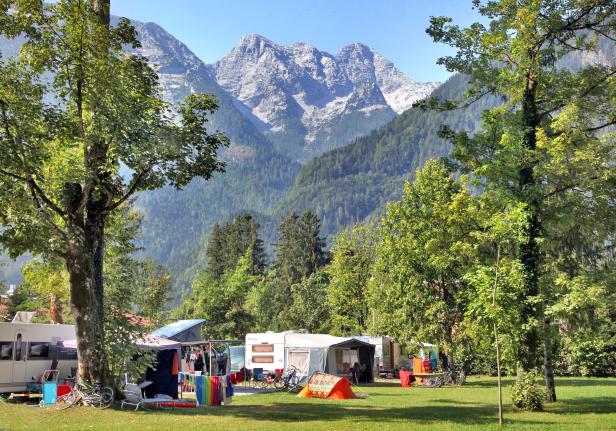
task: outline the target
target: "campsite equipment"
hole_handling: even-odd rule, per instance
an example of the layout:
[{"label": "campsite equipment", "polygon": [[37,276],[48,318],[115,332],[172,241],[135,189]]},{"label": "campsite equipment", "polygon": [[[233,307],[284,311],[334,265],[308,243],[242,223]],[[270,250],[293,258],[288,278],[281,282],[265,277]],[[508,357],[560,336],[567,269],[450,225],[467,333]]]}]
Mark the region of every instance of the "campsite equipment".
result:
[{"label": "campsite equipment", "polygon": [[280,368],[287,369],[292,366],[299,370],[298,374],[303,381],[310,375],[318,371],[322,371],[351,378],[350,367],[356,363],[360,364],[359,380],[365,382],[372,382],[374,378],[373,370],[375,345],[350,337],[337,337],[325,334],[311,334],[288,331],[281,333],[254,333],[246,335],[246,368],[251,369],[261,368],[266,371],[273,371]]},{"label": "campsite equipment", "polygon": [[443,386],[444,382],[444,372],[426,373],[413,373],[413,377],[420,380],[422,382],[422,386],[427,387],[434,387],[434,388]]},{"label": "campsite equipment", "polygon": [[132,383],[127,383],[123,392],[124,398],[121,404],[121,409],[123,409],[127,406],[134,406],[135,411],[140,408],[145,408],[146,406],[167,407],[190,408],[196,407],[196,403],[194,401],[182,399],[175,399],[171,400],[166,396],[150,398],[144,398],[142,394],[142,389],[139,385]]},{"label": "campsite equipment", "polygon": [[415,379],[412,372],[410,371],[400,370],[399,374],[400,376],[400,380],[401,386],[406,388],[412,386],[412,382],[416,380]]},{"label": "campsite equipment", "polygon": [[63,410],[78,404],[93,407],[99,409],[104,409],[109,407],[113,404],[114,398],[114,392],[112,388],[97,383],[91,386],[84,383],[80,384],[75,382],[72,386],[69,393],[61,396],[56,399],[55,408],[58,410]]},{"label": "campsite equipment", "polygon": [[356,397],[351,388],[350,382],[346,378],[320,372],[315,372],[311,377],[306,385],[298,395],[299,397],[306,398],[340,399],[355,399]]},{"label": "campsite equipment", "polygon": [[42,406],[51,405],[55,405],[58,394],[58,386],[56,382],[46,382],[42,384]]}]

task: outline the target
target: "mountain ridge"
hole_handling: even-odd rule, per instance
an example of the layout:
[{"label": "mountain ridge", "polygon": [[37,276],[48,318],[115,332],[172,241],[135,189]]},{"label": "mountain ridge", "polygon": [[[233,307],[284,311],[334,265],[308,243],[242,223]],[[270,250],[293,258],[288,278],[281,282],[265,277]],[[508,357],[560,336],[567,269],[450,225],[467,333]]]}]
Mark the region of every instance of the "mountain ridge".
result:
[{"label": "mountain ridge", "polygon": [[[319,50],[311,44],[298,42],[288,45],[280,45],[260,34],[244,35],[231,51],[209,67],[218,84],[232,95],[250,119],[274,144],[280,152],[303,162],[328,150],[339,147],[355,137],[363,135],[384,124],[411,106],[413,102],[428,95],[439,83],[417,83],[398,70],[390,61],[374,50],[359,42],[344,46],[334,54]],[[346,133],[337,133],[339,124],[346,124]]]}]

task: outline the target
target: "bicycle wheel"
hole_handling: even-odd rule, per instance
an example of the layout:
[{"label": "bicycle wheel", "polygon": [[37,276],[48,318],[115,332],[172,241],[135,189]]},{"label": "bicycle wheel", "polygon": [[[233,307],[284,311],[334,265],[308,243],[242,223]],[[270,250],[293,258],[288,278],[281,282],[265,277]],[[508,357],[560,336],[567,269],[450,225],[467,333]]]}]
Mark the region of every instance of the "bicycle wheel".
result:
[{"label": "bicycle wheel", "polygon": [[273,381],[274,387],[277,389],[281,389],[285,387],[286,385],[285,379],[282,378],[282,376],[276,376]]},{"label": "bicycle wheel", "polygon": [[287,387],[289,392],[297,392],[300,387],[300,378],[298,375],[294,374],[289,377],[289,378],[287,382]]},{"label": "bicycle wheel", "polygon": [[57,397],[55,406],[53,407],[57,410],[64,410],[69,408],[77,403],[78,397],[72,391],[68,393]]},{"label": "bicycle wheel", "polygon": [[100,399],[99,406],[96,406],[96,408],[104,409],[109,407],[113,404],[114,400],[114,392],[112,388],[108,387],[103,387],[100,392]]}]

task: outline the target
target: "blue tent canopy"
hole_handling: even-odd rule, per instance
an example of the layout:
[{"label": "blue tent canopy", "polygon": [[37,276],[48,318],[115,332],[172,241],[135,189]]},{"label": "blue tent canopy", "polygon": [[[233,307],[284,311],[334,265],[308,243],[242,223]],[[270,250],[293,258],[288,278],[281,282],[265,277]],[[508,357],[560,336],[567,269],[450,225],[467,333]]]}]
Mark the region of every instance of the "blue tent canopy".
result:
[{"label": "blue tent canopy", "polygon": [[183,343],[200,341],[202,340],[201,325],[206,321],[203,319],[193,319],[189,320],[180,320],[153,331],[151,335],[176,341]]}]

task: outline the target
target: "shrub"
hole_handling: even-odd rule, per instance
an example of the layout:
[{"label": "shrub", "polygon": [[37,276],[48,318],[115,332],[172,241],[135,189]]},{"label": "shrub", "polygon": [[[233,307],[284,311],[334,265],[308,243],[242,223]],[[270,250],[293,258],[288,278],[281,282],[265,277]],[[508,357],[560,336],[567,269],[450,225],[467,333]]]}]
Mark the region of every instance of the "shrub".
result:
[{"label": "shrub", "polygon": [[518,409],[532,411],[538,411],[543,409],[543,405],[546,395],[545,389],[536,384],[537,375],[536,371],[527,372],[519,371],[516,382],[511,389],[511,399],[514,407]]}]

